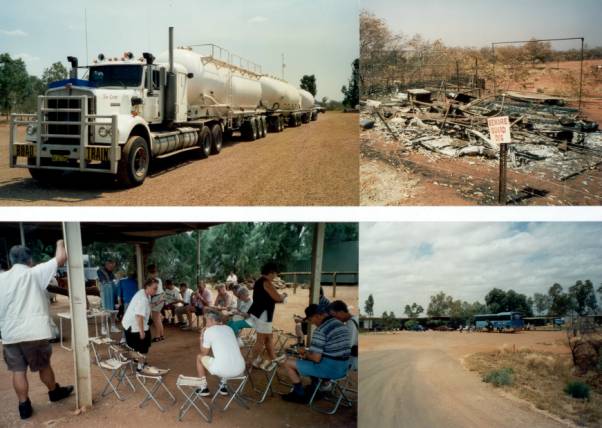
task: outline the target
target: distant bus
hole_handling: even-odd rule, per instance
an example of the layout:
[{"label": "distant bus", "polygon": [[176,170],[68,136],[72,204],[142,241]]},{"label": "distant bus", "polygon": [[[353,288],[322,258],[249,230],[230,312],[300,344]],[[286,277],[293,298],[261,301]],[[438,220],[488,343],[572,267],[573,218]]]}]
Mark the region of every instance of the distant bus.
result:
[{"label": "distant bus", "polygon": [[496,314],[482,314],[474,316],[476,329],[482,331],[482,330],[493,331],[514,331],[524,329],[524,321],[520,312],[504,312]]}]

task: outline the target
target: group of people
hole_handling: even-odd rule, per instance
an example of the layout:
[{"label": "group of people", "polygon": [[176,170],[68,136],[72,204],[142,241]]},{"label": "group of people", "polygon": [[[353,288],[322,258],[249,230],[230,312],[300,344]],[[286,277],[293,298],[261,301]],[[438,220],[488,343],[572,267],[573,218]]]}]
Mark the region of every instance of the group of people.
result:
[{"label": "group of people", "polygon": [[[200,335],[200,350],[196,359],[197,374],[202,383],[197,393],[203,396],[210,394],[207,381],[208,373],[222,379],[218,390],[220,394],[228,394],[225,382],[228,378],[240,376],[245,372],[246,364],[241,351],[243,344],[240,338],[241,329],[255,328],[256,340],[251,352],[250,365],[258,369],[271,370],[280,364],[284,367],[293,385],[293,391],[282,398],[289,401],[304,402],[307,398],[301,381],[301,377],[336,379],[344,377],[348,369],[357,363],[357,320],[351,316],[345,303],[341,301],[329,302],[321,291],[320,303],[309,305],[305,310],[305,318],[296,317],[296,330],[301,342],[307,331],[307,325],[312,324],[315,328],[308,348],[299,347],[296,357],[276,356],[272,332],[276,304],[286,302],[287,292],[280,293],[274,285],[278,270],[277,265],[271,262],[264,264],[251,292],[245,285],[239,285],[235,273],[230,273],[225,284],[216,285],[216,299],[203,281],[199,281],[196,290],[191,290],[185,282],[176,287],[172,280],[161,281],[155,264],[148,266],[146,280],[140,289],[134,271],[118,281],[114,273],[116,262],[108,258],[97,272],[103,309],[117,313],[123,330],[117,329],[113,321],[112,332],[123,331],[123,339],[131,349],[139,353],[137,371],[143,371],[147,363],[147,356],[152,342],[165,340],[163,320],[173,323],[176,317],[181,328],[188,330],[192,328],[193,314],[204,323]],[[72,394],[73,386],[62,387],[57,383],[50,362],[52,348],[49,341],[53,336],[52,323],[46,289],[60,266],[65,264],[67,256],[63,242],[58,240],[55,257],[49,261],[33,266],[31,250],[23,246],[16,246],[10,249],[11,269],[0,274],[0,328],[6,365],[13,374],[13,385],[19,401],[19,413],[24,420],[32,415],[33,409],[28,394],[27,367],[33,372],[39,372],[40,378],[47,387],[50,401],[58,401]],[[151,322],[155,330],[154,338],[151,337]]]}]

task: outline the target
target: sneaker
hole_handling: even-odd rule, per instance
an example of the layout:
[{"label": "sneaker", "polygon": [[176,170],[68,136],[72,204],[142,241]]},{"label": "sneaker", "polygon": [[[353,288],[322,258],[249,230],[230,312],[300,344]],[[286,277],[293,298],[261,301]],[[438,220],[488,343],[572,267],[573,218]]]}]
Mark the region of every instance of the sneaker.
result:
[{"label": "sneaker", "polygon": [[329,392],[331,391],[333,387],[333,383],[328,381],[327,382],[323,382],[320,386],[320,392]]},{"label": "sneaker", "polygon": [[101,334],[102,336],[106,336],[107,335],[107,331],[105,327],[103,326],[101,329]]},{"label": "sneaker", "polygon": [[187,325],[185,326],[184,326],[180,329],[183,331],[188,331],[192,330],[192,327]]},{"label": "sneaker", "polygon": [[257,356],[255,360],[252,361],[252,366],[256,368],[261,368],[261,365],[262,361],[263,361],[261,356]]},{"label": "sneaker", "polygon": [[19,403],[18,408],[21,419],[27,419],[32,416],[33,412],[33,410],[30,399],[28,398],[25,402]]},{"label": "sneaker", "polygon": [[208,396],[210,395],[210,391],[209,391],[208,387],[203,387],[205,388],[197,388],[195,391],[196,394],[200,396]]},{"label": "sneaker", "polygon": [[71,385],[65,387],[61,387],[57,382],[55,389],[51,391],[48,392],[49,398],[51,402],[54,402],[59,401],[70,396],[74,389],[75,388]]},{"label": "sneaker", "polygon": [[120,333],[121,331],[120,329],[113,325],[110,329],[111,333]]},{"label": "sneaker", "polygon": [[225,396],[229,395],[228,389],[227,388],[225,384],[221,384],[219,390],[218,389],[219,394]]}]

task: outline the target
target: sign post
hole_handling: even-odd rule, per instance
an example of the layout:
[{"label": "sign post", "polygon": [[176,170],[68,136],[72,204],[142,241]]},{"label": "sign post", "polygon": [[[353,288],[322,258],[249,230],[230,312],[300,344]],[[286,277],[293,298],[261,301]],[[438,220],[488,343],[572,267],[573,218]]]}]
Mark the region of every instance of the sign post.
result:
[{"label": "sign post", "polygon": [[510,124],[508,116],[503,116],[499,117],[494,117],[487,120],[490,136],[492,143],[500,145],[499,183],[498,194],[498,204],[502,205],[506,205],[506,192],[507,170],[507,163],[508,145],[511,141]]}]

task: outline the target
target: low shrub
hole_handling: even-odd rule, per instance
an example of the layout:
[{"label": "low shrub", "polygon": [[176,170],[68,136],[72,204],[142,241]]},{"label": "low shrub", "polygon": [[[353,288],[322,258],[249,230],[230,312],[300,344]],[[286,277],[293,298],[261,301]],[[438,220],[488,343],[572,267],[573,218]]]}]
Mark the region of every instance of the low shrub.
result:
[{"label": "low shrub", "polygon": [[585,399],[589,400],[590,394],[590,389],[589,385],[585,384],[584,382],[578,381],[569,381],[564,388],[564,392],[574,398],[581,399]]},{"label": "low shrub", "polygon": [[514,373],[512,368],[502,368],[502,369],[491,371],[487,373],[483,376],[483,382],[490,383],[497,387],[505,385],[512,385],[514,380],[513,377],[513,373]]}]

